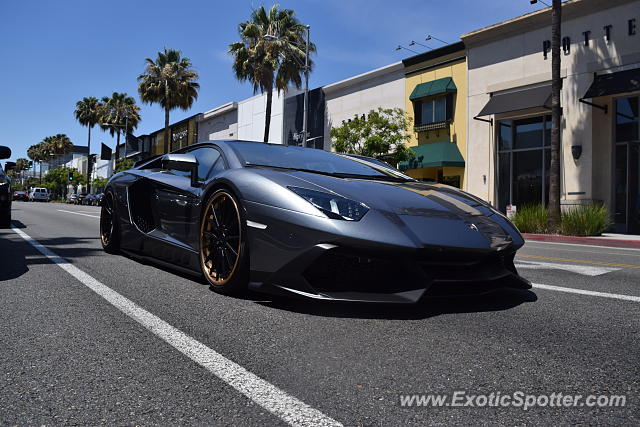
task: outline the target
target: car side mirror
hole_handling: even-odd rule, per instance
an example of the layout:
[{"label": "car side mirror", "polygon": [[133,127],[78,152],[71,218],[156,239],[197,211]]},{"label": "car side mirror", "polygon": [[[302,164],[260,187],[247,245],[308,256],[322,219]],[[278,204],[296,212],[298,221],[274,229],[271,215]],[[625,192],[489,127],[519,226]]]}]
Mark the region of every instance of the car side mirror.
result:
[{"label": "car side mirror", "polygon": [[161,167],[165,170],[175,170],[187,172],[190,174],[191,186],[195,187],[198,186],[198,163],[196,158],[191,154],[174,154],[170,153],[162,156],[161,161]]},{"label": "car side mirror", "polygon": [[0,146],[0,159],[6,159],[10,157],[12,153],[10,148],[5,146]]}]

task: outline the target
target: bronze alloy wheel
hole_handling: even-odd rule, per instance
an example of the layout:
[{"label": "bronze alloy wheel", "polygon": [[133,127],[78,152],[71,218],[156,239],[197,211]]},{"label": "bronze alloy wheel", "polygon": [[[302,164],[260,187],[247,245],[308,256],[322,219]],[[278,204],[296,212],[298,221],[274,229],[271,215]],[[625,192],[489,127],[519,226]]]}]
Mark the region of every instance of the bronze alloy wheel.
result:
[{"label": "bronze alloy wheel", "polygon": [[208,201],[201,221],[200,258],[202,269],[209,283],[215,288],[228,291],[238,273],[243,256],[242,233],[242,220],[239,206],[234,197],[228,192],[224,190],[217,190]]},{"label": "bronze alloy wheel", "polygon": [[100,236],[102,245],[105,251],[112,253],[117,252],[119,244],[119,232],[117,222],[117,217],[114,198],[112,193],[108,193],[105,198],[101,208],[100,221]]}]

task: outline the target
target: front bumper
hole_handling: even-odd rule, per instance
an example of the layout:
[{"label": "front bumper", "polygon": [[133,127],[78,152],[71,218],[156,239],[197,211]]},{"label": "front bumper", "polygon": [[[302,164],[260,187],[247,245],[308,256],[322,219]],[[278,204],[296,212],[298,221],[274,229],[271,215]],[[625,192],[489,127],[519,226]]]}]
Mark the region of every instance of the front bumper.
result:
[{"label": "front bumper", "polygon": [[253,290],[284,295],[327,300],[364,302],[415,303],[424,298],[481,295],[506,287],[525,289],[531,288],[531,283],[519,276],[513,264],[515,251],[482,251],[457,248],[425,248],[413,251],[370,251],[327,244],[319,244],[267,279],[263,282],[252,282],[249,287]]}]

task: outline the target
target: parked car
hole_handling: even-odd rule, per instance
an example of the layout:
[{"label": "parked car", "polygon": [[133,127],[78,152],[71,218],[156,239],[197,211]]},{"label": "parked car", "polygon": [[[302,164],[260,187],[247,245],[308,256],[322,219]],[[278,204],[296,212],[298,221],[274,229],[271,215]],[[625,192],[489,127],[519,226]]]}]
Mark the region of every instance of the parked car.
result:
[{"label": "parked car", "polygon": [[73,204],[75,204],[78,196],[74,193],[69,193],[71,194],[68,194],[66,199],[66,203]]},{"label": "parked car", "polygon": [[94,201],[94,205],[97,206],[102,206],[102,204],[104,199],[104,195],[103,193],[99,193],[95,195]]},{"label": "parked car", "polygon": [[83,200],[87,194],[85,193],[81,193],[76,195],[77,196],[75,200],[74,204],[81,205],[83,204]]},{"label": "parked car", "polygon": [[26,191],[14,191],[12,197],[14,201],[29,201],[29,197]]},{"label": "parked car", "polygon": [[94,194],[87,194],[83,199],[82,204],[85,205],[93,205],[94,200],[95,196]]},{"label": "parked car", "polygon": [[28,196],[30,201],[42,201],[49,202],[50,198],[49,191],[45,188],[40,187],[36,187],[31,189],[29,194]]},{"label": "parked car", "polygon": [[[9,227],[11,223],[11,211],[12,197],[10,197],[11,191],[11,187],[9,179],[5,174],[1,165],[0,167],[0,227]],[[0,159],[5,159],[11,157],[11,152],[10,148],[4,146],[0,146]]]},{"label": "parked car", "polygon": [[524,239],[509,220],[487,203],[454,187],[418,181],[389,166],[311,148],[243,141],[208,141],[177,150],[113,176],[107,185],[100,217],[100,235],[103,249],[111,254],[121,250],[142,258],[152,257],[203,276],[215,291],[230,294],[248,290],[324,300],[412,303],[431,297],[483,294],[506,287],[529,289],[532,284],[518,274],[514,261],[515,254],[524,244]]}]

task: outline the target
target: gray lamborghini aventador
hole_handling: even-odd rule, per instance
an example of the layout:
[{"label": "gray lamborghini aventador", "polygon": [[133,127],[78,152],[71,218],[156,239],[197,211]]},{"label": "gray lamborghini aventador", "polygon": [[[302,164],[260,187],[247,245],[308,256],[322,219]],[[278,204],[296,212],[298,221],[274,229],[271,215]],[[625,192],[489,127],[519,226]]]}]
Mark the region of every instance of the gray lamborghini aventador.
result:
[{"label": "gray lamborghini aventador", "polygon": [[516,251],[524,244],[523,238],[509,220],[487,203],[467,193],[445,185],[416,181],[383,162],[359,156],[342,155],[309,148],[241,141],[209,141],[154,158],[113,176],[108,183],[101,212],[100,233],[104,249],[111,253],[122,251],[139,258],[151,258],[172,268],[204,276],[213,289],[223,293],[236,293],[249,290],[320,299],[381,302],[415,302],[426,297],[479,294],[505,287],[530,288],[530,283],[518,275],[513,262]]}]

